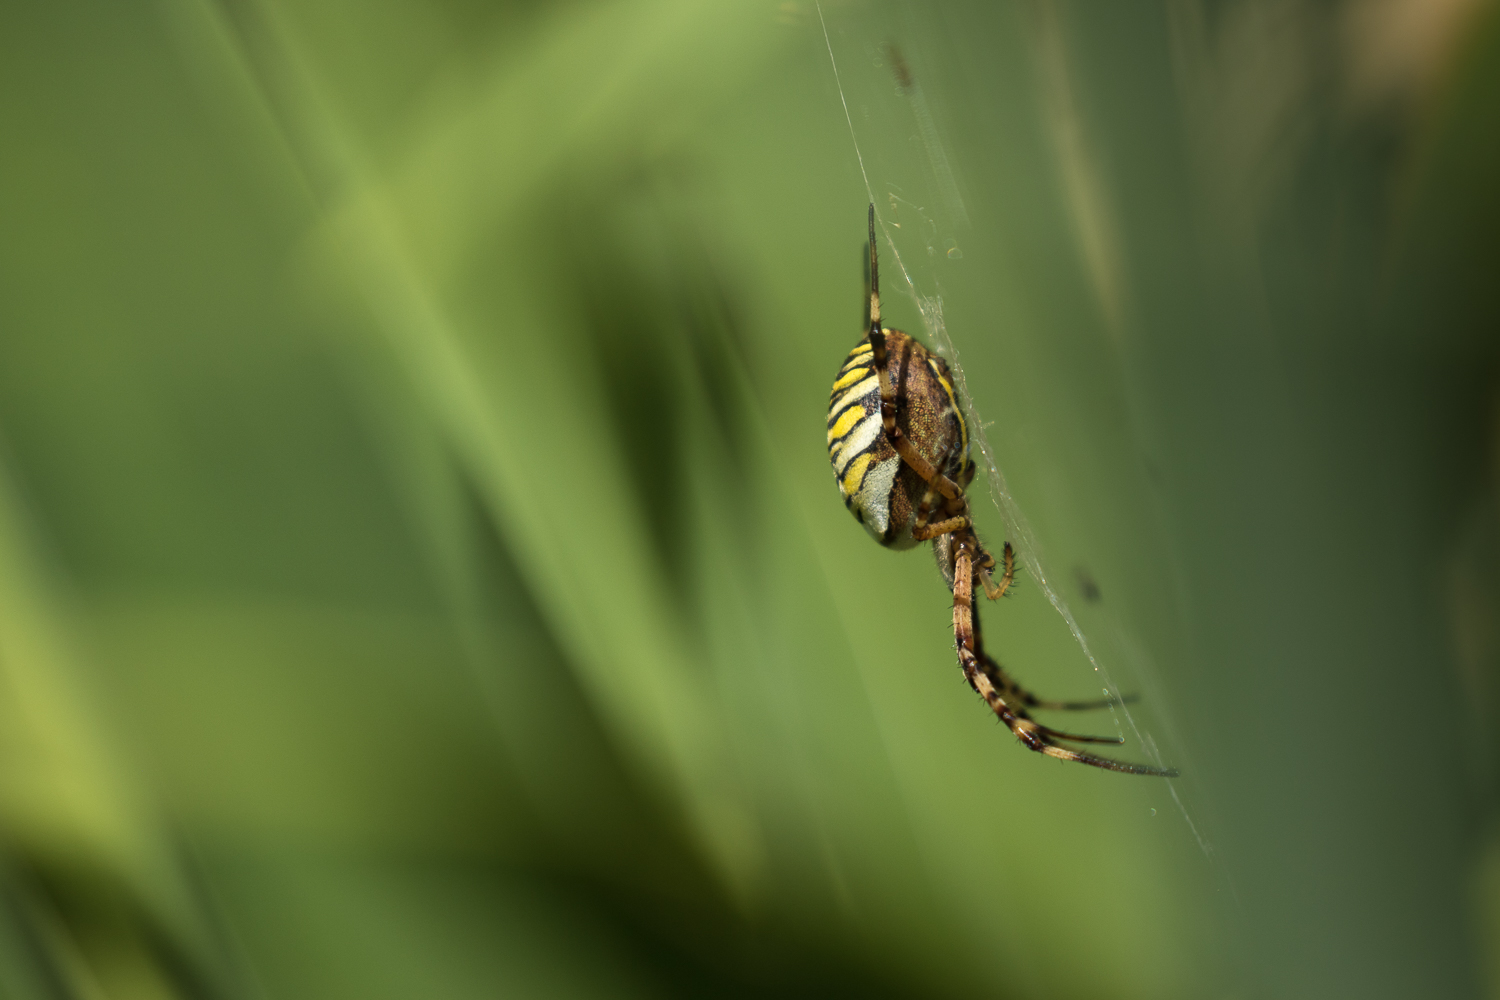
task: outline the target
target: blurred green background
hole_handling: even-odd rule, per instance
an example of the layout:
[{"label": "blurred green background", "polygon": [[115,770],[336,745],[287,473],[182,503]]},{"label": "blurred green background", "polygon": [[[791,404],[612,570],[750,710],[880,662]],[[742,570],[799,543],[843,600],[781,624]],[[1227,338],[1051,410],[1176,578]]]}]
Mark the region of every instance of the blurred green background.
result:
[{"label": "blurred green background", "polygon": [[[437,0],[55,0],[0,5],[0,995],[7,998],[808,997],[1500,997],[1500,270],[1500,15],[1484,0],[1200,0],[982,3]],[[1015,598],[982,608],[989,645],[1026,685],[1054,698],[1123,690],[1138,702],[1069,723],[1127,737],[1119,756],[1180,766],[1175,783],[1065,765],[1024,752],[964,685],[953,656],[949,597],[927,555],[883,551],[841,510],[822,441],[828,383],[860,331],[860,247],[867,200],[880,210],[887,319],[955,353],[1002,475],[973,489],[982,535],[1017,540],[1029,569]]]}]

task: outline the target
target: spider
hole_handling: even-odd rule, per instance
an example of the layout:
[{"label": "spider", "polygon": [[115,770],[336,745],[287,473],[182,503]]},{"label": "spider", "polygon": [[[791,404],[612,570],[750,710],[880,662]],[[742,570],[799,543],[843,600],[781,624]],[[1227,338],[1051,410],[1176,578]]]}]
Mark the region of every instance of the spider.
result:
[{"label": "spider", "polygon": [[1041,700],[1017,684],[983,648],[978,610],[973,601],[976,583],[992,601],[1006,595],[1014,583],[1015,561],[1012,546],[1006,541],[999,561],[984,548],[975,531],[965,490],[975,475],[966,421],[946,362],[906,333],[881,326],[874,204],[869,207],[867,331],[847,357],[833,384],[827,426],[830,458],[845,505],[876,540],[888,548],[904,550],[931,539],[938,566],[953,596],[953,623],[959,664],[968,683],[1027,748],[1049,756],[1121,772],[1172,777],[1177,771],[1119,761],[1063,746],[1060,742],[1120,744],[1124,738],[1072,735],[1033,720],[1029,710],[1076,710],[1106,707],[1114,701],[1064,702]]}]

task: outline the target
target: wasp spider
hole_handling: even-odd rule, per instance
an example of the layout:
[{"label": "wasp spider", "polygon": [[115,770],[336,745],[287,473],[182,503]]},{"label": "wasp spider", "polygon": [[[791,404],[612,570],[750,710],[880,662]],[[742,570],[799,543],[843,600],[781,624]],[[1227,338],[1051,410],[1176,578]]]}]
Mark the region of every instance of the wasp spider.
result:
[{"label": "wasp spider", "polygon": [[931,539],[939,568],[953,596],[953,622],[959,662],[966,680],[1029,749],[1057,758],[1128,773],[1173,776],[1175,771],[1113,760],[1063,746],[1060,742],[1122,744],[1123,738],[1073,735],[1044,725],[1031,718],[1030,709],[1074,710],[1108,706],[1111,701],[1059,702],[1041,700],[1018,685],[984,649],[974,593],[977,583],[992,601],[1008,593],[1015,571],[1013,548],[1007,541],[998,564],[976,536],[965,491],[975,474],[966,421],[946,361],[903,332],[881,326],[874,206],[869,209],[869,284],[867,333],[848,355],[833,384],[827,426],[830,460],[846,506],[880,544],[899,551]]}]

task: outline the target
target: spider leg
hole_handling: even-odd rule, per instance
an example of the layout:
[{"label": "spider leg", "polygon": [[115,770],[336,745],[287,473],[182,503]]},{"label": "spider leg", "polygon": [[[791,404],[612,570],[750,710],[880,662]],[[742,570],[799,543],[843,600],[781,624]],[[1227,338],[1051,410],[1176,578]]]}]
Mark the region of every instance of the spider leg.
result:
[{"label": "spider leg", "polygon": [[[984,650],[979,631],[979,621],[975,616],[976,648],[984,670],[996,686],[1003,691],[1008,702],[1017,702],[1029,709],[1075,711],[1100,709],[1133,702],[1134,696],[1085,700],[1065,701],[1042,699],[1023,687],[1005,671],[1003,667]],[[1012,586],[1015,570],[1015,560],[1012,545],[1006,541],[1003,552],[1004,572],[991,597],[1004,596]],[[1090,738],[1087,742],[1123,742],[1114,738]],[[993,563],[993,557],[984,552],[983,557]],[[982,567],[979,571],[982,580],[987,576]]]},{"label": "spider leg", "polygon": [[[929,480],[912,526],[912,537],[918,541],[927,541],[973,525],[967,511],[967,502],[961,498],[943,497],[935,483]],[[941,498],[945,509],[944,513],[951,515],[936,523],[929,525],[929,519],[937,508]]]},{"label": "spider leg", "polygon": [[996,564],[994,557],[989,553],[981,549],[980,557],[977,564],[979,577],[990,600],[995,600],[1005,596],[1014,583],[1015,569],[1015,557],[1011,544],[1006,541],[1003,550],[1003,574],[998,584],[993,581],[990,575]]},{"label": "spider leg", "polygon": [[[972,625],[975,652],[981,669],[1018,718],[1034,722],[1028,708],[1059,704],[1046,702],[1036,698],[1022,688],[984,648],[980,618],[975,610]],[[1124,744],[1124,738],[1120,736],[1099,736],[1071,733],[1036,723],[1039,731],[1052,738],[1076,742],[1103,744]]]},{"label": "spider leg", "polygon": [[983,668],[994,684],[1004,692],[1008,700],[1015,700],[1029,709],[1072,711],[1095,710],[1136,701],[1135,696],[1125,696],[1117,699],[1112,697],[1090,700],[1064,701],[1041,699],[1023,687],[1008,674],[1000,664],[980,647],[979,652]]},{"label": "spider leg", "polygon": [[970,526],[970,519],[966,516],[957,516],[930,525],[918,524],[914,525],[912,535],[917,541],[925,541]]},{"label": "spider leg", "polygon": [[980,654],[977,650],[977,618],[972,598],[974,567],[970,539],[959,539],[956,544],[954,578],[954,628],[959,660],[966,679],[995,713],[1029,749],[1053,757],[1119,772],[1170,777],[1178,775],[1176,770],[1119,761],[1060,746],[1052,740],[1069,738],[1038,724],[1024,715],[1024,709],[1012,708],[981,663]]},{"label": "spider leg", "polygon": [[906,435],[897,425],[895,388],[888,370],[888,355],[881,315],[878,282],[878,266],[874,206],[872,202],[868,217],[870,270],[870,325],[868,337],[872,347],[872,360],[878,376],[881,400],[882,428],[887,438],[903,461],[923,479],[949,500],[957,500],[963,495],[962,489],[919,453]]},{"label": "spider leg", "polygon": [[962,526],[963,518],[950,518],[935,525],[929,525],[929,520],[938,505],[940,494],[929,484],[918,507],[913,523],[912,534],[919,541],[931,539],[950,532]]},{"label": "spider leg", "polygon": [[[896,424],[896,404],[886,369],[882,366],[879,370],[882,392],[882,425],[885,435],[905,464],[911,467],[922,479],[930,484],[948,500],[959,500],[963,495],[959,487],[918,452],[907,436]],[[882,354],[884,350],[876,352],[877,365]],[[891,397],[887,400],[885,391],[891,387]]]},{"label": "spider leg", "polygon": [[[1038,731],[1049,738],[1080,743],[1121,745],[1125,743],[1124,736],[1100,736],[1070,733],[1038,724]],[[1030,719],[1029,715],[1024,718]]]}]

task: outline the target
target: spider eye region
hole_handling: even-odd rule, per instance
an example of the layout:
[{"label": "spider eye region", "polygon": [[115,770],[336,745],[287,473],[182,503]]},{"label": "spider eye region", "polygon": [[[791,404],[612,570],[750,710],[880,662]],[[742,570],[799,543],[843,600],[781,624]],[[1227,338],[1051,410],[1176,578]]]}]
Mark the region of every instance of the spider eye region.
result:
[{"label": "spider eye region", "polygon": [[[837,374],[831,391],[827,425],[828,449],[836,483],[847,507],[877,542],[894,549],[906,549],[918,544],[912,529],[924,504],[929,513],[941,500],[912,466],[903,462],[884,428],[880,376],[868,335],[851,350]],[[896,426],[923,458],[950,479],[957,479],[970,464],[968,431],[946,362],[902,331],[883,330],[887,374]]]}]

